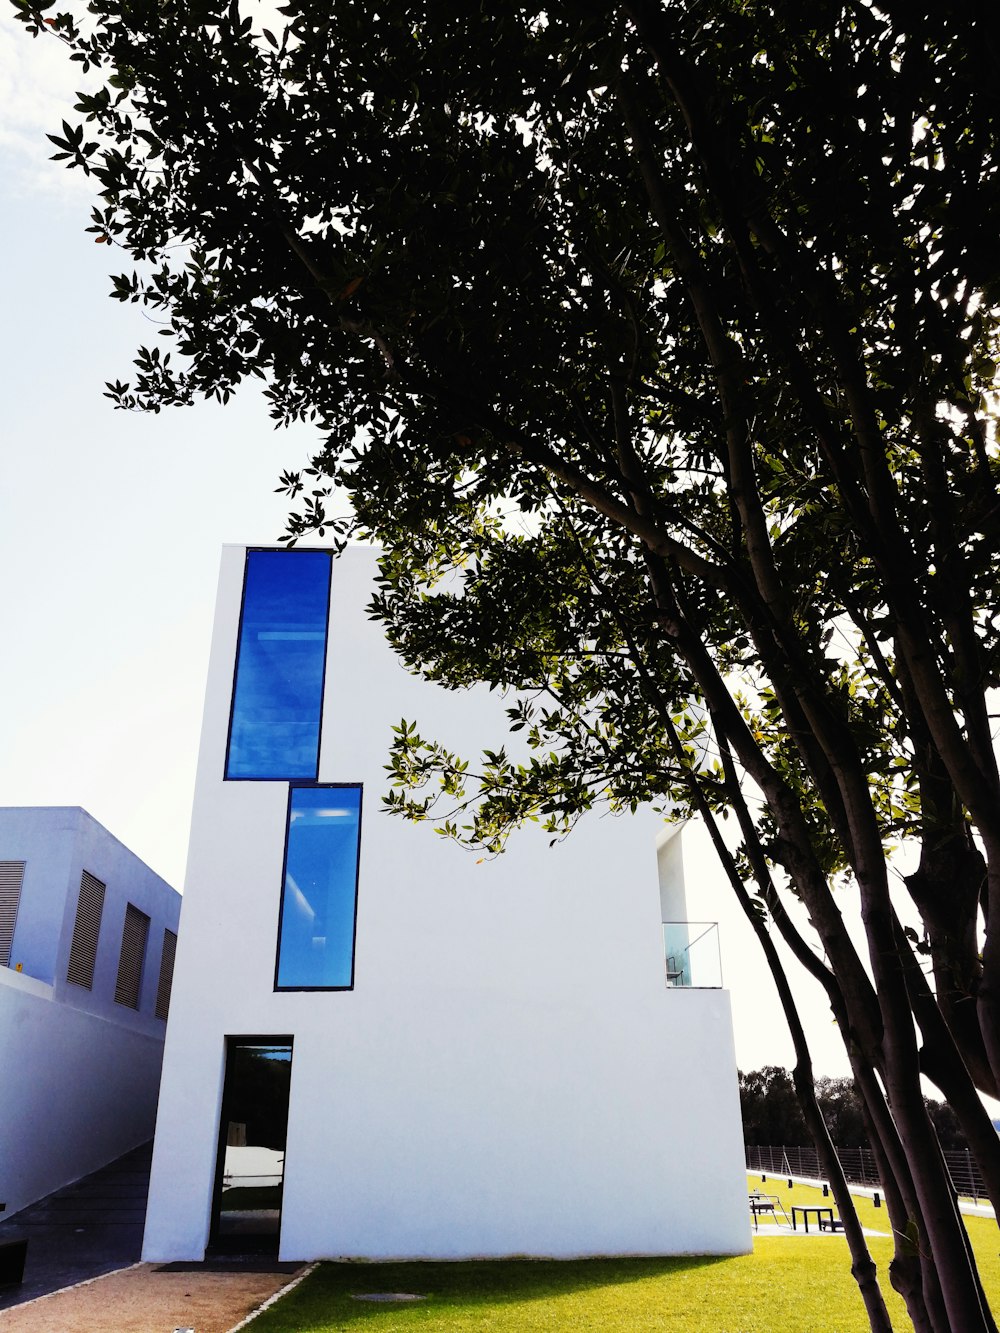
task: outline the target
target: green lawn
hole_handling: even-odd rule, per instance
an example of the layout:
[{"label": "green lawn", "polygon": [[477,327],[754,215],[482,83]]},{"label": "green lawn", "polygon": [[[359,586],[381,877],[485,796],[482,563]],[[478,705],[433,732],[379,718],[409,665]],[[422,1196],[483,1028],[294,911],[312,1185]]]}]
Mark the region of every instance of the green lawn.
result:
[{"label": "green lawn", "polygon": [[[752,1255],[721,1259],[700,1257],[663,1259],[434,1263],[324,1264],[297,1289],[253,1322],[252,1333],[418,1333],[466,1333],[475,1329],[497,1333],[579,1333],[643,1333],[647,1330],[676,1330],[685,1333],[795,1333],[867,1333],[868,1324],[850,1272],[846,1242],[839,1236],[757,1237]],[[993,1220],[969,1218],[969,1227],[986,1288],[1000,1310],[1000,1238]],[[785,1204],[821,1201],[821,1190],[770,1179],[763,1184],[751,1176],[750,1186],[780,1196]],[[429,1299],[410,1306],[367,1304],[352,1299],[352,1294],[397,1291],[423,1294]],[[886,1208],[875,1209],[870,1200],[857,1200],[864,1225],[888,1231]],[[882,1276],[893,1251],[889,1236],[869,1241]],[[893,1323],[907,1328],[902,1304],[883,1279]]]}]

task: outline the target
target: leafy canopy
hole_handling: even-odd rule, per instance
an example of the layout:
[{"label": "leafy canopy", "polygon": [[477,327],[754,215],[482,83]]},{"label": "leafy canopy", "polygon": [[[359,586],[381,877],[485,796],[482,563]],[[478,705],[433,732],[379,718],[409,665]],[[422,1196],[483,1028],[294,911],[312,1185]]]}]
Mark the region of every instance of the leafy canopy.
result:
[{"label": "leafy canopy", "polygon": [[[1000,1093],[1000,790],[990,708],[1000,664],[994,568],[1000,512],[994,420],[1000,278],[991,223],[1000,202],[996,77],[1000,21],[986,5],[854,0],[520,5],[288,0],[273,31],[233,0],[92,0],[85,24],[47,0],[11,0],[31,33],[53,32],[101,82],[54,139],[59,157],[93,175],[100,194],[91,231],[131,258],[112,292],[163,319],[162,337],[108,393],[118,407],[148,410],[229,396],[249,375],[263,378],[275,421],[313,420],[323,440],[310,466],[281,478],[296,507],[286,536],[370,534],[386,550],[376,610],[407,663],[456,689],[478,680],[521,692],[509,711],[530,758],[489,751],[476,769],[401,724],[393,754],[394,807],[494,850],[521,820],[539,817],[557,835],[596,802],[737,814],[738,863],[797,956],[826,988],[877,1135],[897,1235],[927,1234],[927,1249],[897,1251],[898,1284],[919,1327],[988,1328],[920,1093],[921,1064],[954,1104],[1000,1203],[1000,1152],[971,1085]],[[905,886],[922,917],[923,939],[900,927],[886,855],[904,837],[920,857]],[[861,903],[867,956],[857,953],[830,890],[847,873]],[[785,888],[804,900],[814,935],[799,935],[781,905]]]}]

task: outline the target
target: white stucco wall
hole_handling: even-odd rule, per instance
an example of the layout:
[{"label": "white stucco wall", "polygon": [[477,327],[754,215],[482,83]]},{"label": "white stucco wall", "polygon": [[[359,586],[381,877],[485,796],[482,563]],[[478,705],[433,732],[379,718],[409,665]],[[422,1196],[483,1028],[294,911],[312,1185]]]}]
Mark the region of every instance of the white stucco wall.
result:
[{"label": "white stucco wall", "polygon": [[286,783],[222,781],[243,568],[242,548],[227,548],[223,563],[170,1027],[168,1031],[144,1251],[147,1260],[196,1259],[204,1254],[211,1210],[226,1035],[294,1036],[280,1254],[287,1258],[621,1253],[746,1252],[750,1242],[729,996],[723,991],[682,991],[665,986],[654,817],[588,818],[555,849],[537,829],[516,835],[504,857],[487,862],[379,810],[391,724],[403,717],[467,754],[502,737],[502,709],[488,693],[452,694],[407,676],[364,611],[375,566],[372,552],[351,549],[335,564],[320,781],[364,783],[355,988],[349,992],[276,993],[272,990],[287,799]]},{"label": "white stucco wall", "polygon": [[49,985],[0,967],[0,1050],[3,1060],[0,1095],[0,1202],[6,1203],[5,1217],[61,1186],[89,1173],[149,1139],[154,1119],[163,1040],[126,1029],[106,1019],[60,1003]]},{"label": "white stucco wall", "polygon": [[[103,1017],[123,1027],[163,1040],[164,1023],[155,1017],[154,1008],[165,927],[177,933],[181,896],[83,808],[77,807],[0,807],[0,860],[24,860],[25,866],[10,955],[10,967],[53,986],[56,1000]],[[92,986],[89,990],[66,981],[81,880],[84,869],[106,885]],[[113,1002],[124,921],[128,902],[151,918],[138,1010]]]},{"label": "white stucco wall", "polygon": [[[154,1011],[165,927],[177,933],[180,895],[81,807],[4,807],[0,809],[0,860],[25,862],[8,967],[0,967],[0,1197],[8,1214],[103,1165],[152,1137],[165,1026]],[[106,885],[91,989],[67,982],[66,976],[83,870]],[[138,1010],[114,1002],[125,910],[129,901],[151,918]]]},{"label": "white stucco wall", "polygon": [[31,807],[0,809],[0,860],[25,862],[10,958],[10,967],[21,968],[24,974],[50,984],[55,981],[58,955],[68,895],[71,891],[72,855],[81,809],[74,807],[45,808]]}]

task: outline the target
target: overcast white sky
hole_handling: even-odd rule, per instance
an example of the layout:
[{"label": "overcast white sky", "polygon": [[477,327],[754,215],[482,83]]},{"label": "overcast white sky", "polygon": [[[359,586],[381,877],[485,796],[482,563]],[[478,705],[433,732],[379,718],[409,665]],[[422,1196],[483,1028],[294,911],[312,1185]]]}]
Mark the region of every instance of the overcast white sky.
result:
[{"label": "overcast white sky", "polygon": [[[203,689],[220,548],[224,542],[274,543],[283,528],[284,501],[273,493],[281,468],[303,463],[315,439],[308,429],[275,433],[258,396],[249,391],[223,409],[210,404],[154,416],[116,412],[102,394],[105,379],[128,378],[134,349],[154,333],[138,309],[108,300],[108,272],[128,267],[124,257],[86,235],[92,196],[86,179],[49,161],[45,131],[56,132],[71,107],[76,75],[55,41],[31,40],[0,4],[0,363],[3,391],[0,463],[0,609],[5,635],[0,667],[0,805],[82,805],[173,885],[182,888]],[[722,922],[724,980],[732,991],[738,1062],[743,1069],[791,1062],[791,1048],[766,967],[702,837],[686,835],[689,910],[691,917]],[[812,981],[801,986],[818,1074],[847,1072],[840,1039]]]}]

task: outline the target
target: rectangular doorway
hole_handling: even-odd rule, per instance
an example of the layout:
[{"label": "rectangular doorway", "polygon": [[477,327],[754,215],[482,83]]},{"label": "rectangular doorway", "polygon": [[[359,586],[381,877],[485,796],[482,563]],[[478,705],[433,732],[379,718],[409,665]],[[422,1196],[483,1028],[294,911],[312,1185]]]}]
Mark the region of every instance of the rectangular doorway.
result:
[{"label": "rectangular doorway", "polygon": [[292,1055],[292,1037],[227,1037],[226,1057],[215,1186],[209,1247],[215,1253],[277,1253],[279,1243]]}]

